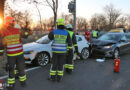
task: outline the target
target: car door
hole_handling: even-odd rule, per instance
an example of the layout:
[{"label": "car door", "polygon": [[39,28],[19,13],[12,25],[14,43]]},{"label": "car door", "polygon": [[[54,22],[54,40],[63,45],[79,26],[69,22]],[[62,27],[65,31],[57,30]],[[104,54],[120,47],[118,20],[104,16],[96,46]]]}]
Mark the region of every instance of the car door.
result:
[{"label": "car door", "polygon": [[127,43],[127,50],[130,50],[130,34],[126,34],[125,37],[126,35]]},{"label": "car door", "polygon": [[119,42],[120,53],[124,53],[127,49],[126,47],[128,47],[128,43],[127,39],[125,35],[123,35]]},{"label": "car door", "polygon": [[82,36],[76,36],[77,43],[79,52],[81,53],[82,49],[86,47],[89,47],[88,43],[84,37]]},{"label": "car door", "polygon": [[80,48],[81,44],[82,39],[78,36],[76,36],[77,43],[79,52],[81,52],[81,46]]}]

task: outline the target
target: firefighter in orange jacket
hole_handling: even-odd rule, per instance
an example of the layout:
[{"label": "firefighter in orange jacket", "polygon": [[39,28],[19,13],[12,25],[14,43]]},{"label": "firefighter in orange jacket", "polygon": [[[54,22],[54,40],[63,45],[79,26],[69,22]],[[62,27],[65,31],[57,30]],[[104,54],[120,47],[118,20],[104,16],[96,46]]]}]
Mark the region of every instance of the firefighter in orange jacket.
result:
[{"label": "firefighter in orange jacket", "polygon": [[20,34],[20,30],[18,28],[14,28],[15,22],[14,18],[13,18],[9,16],[8,15],[5,19],[5,27],[2,31],[2,36],[4,40],[4,45],[6,46],[8,63],[9,74],[8,83],[8,88],[13,88],[15,83],[15,71],[14,73],[15,65],[16,65],[18,69],[19,75],[19,81],[20,81],[22,86],[23,86],[27,83],[25,83],[26,79],[25,70],[24,72],[25,67],[25,63],[23,53],[23,47]]}]

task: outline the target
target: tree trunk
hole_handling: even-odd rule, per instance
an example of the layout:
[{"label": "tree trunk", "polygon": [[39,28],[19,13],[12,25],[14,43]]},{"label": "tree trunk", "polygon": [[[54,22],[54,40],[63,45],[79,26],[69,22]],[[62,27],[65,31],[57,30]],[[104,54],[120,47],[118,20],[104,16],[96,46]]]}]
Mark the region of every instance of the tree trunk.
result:
[{"label": "tree trunk", "polygon": [[56,29],[56,26],[57,14],[58,13],[54,12],[54,25]]},{"label": "tree trunk", "polygon": [[[0,0],[0,17],[4,23],[4,8],[5,0]],[[0,26],[3,26],[3,22],[2,25]]]}]

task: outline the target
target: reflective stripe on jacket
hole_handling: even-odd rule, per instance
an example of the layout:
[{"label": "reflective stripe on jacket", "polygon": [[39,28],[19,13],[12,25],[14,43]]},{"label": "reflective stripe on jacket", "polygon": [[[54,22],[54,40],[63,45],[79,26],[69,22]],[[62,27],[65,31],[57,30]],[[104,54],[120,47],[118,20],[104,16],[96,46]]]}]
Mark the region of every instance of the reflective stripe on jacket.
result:
[{"label": "reflective stripe on jacket", "polygon": [[98,32],[97,31],[93,31],[93,37],[97,37]]},{"label": "reflective stripe on jacket", "polygon": [[58,30],[53,30],[54,36],[54,40],[52,46],[52,51],[55,53],[66,53],[67,51],[67,47],[66,42],[67,44],[66,39],[67,41],[68,32],[64,30],[56,29]]},{"label": "reflective stripe on jacket", "polygon": [[16,28],[12,28],[10,29],[4,30],[2,34],[4,38],[4,41],[6,45],[7,51],[7,55],[10,56],[15,56],[19,55],[23,53],[23,46],[21,41],[20,30]]}]

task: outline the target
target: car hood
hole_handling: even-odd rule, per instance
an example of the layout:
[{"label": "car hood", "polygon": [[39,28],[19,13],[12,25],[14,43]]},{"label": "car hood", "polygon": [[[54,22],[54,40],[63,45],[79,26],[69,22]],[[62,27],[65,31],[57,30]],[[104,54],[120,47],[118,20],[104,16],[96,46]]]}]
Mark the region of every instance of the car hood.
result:
[{"label": "car hood", "polygon": [[91,42],[92,45],[105,46],[115,44],[118,42],[111,40],[100,40],[96,39]]},{"label": "car hood", "polygon": [[46,45],[37,43],[35,42],[31,42],[33,43],[28,43],[23,45],[23,50],[25,51],[29,51],[38,49],[42,47],[43,49],[44,45],[46,48]]}]

